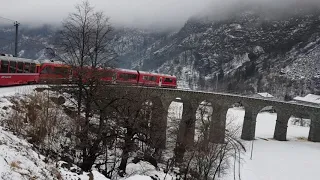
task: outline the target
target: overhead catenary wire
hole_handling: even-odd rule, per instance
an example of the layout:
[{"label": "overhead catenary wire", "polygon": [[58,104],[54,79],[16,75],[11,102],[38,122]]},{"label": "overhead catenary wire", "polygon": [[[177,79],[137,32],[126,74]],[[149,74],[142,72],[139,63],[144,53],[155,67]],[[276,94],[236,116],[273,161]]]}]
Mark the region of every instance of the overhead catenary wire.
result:
[{"label": "overhead catenary wire", "polygon": [[17,21],[11,19],[0,16],[0,18],[8,21],[15,22]]},{"label": "overhead catenary wire", "polygon": [[18,55],[18,28],[20,24],[21,23],[17,23],[19,22],[8,18],[6,18],[2,16],[0,16],[0,19],[3,19],[9,21],[14,22],[15,30],[15,41],[14,56],[17,57]]}]

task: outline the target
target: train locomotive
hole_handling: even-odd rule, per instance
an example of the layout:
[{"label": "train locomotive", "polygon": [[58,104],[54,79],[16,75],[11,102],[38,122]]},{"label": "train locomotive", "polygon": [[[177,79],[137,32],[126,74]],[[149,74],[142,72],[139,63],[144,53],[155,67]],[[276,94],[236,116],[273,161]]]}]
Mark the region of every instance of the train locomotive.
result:
[{"label": "train locomotive", "polygon": [[[58,61],[47,61],[41,62],[37,60],[13,57],[12,55],[0,54],[0,86],[6,86],[28,84],[37,84],[39,83],[44,84],[61,83],[61,84],[73,82],[77,79],[78,68],[73,68],[68,65]],[[172,88],[177,88],[177,79],[175,76],[164,74],[153,73],[135,70],[122,69],[118,68],[97,68],[101,82],[112,84],[132,85],[153,87]],[[91,74],[90,73],[90,68],[87,68],[87,73]]]}]

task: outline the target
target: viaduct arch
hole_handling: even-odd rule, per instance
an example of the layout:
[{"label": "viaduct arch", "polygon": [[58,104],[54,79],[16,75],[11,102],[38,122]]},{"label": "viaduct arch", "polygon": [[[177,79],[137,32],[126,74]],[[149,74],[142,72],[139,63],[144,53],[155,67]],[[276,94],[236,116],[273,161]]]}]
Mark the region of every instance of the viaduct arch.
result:
[{"label": "viaduct arch", "polygon": [[246,140],[252,140],[255,138],[256,120],[258,114],[265,106],[271,106],[276,110],[277,114],[276,126],[273,137],[277,140],[282,141],[286,141],[287,131],[287,126],[289,118],[293,115],[298,115],[302,117],[311,119],[311,124],[308,139],[309,141],[320,142],[320,106],[307,105],[305,104],[280,101],[275,100],[242,96],[224,93],[215,93],[170,89],[156,88],[125,86],[112,86],[111,88],[115,91],[125,91],[128,93],[136,91],[140,91],[142,96],[148,96],[154,104],[154,108],[151,124],[151,128],[153,132],[152,137],[157,142],[156,146],[163,149],[166,145],[166,136],[168,109],[171,103],[178,97],[180,97],[183,104],[182,118],[179,126],[179,130],[177,140],[178,147],[175,151],[183,153],[185,149],[192,145],[194,141],[196,114],[197,109],[201,102],[205,101],[210,103],[213,109],[209,134],[209,141],[216,143],[223,143],[225,138],[226,120],[227,112],[231,105],[238,103],[241,103],[245,109],[245,113],[242,131],[241,135],[241,139]]}]

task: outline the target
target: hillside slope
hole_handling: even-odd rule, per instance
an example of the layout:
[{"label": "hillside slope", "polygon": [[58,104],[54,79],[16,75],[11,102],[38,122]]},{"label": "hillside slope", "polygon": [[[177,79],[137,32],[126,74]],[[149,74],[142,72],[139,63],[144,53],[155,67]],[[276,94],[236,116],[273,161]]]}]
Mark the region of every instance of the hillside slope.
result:
[{"label": "hillside slope", "polygon": [[[143,69],[164,72],[177,75],[188,86],[195,89],[200,89],[226,91],[236,93],[252,93],[266,91],[281,97],[288,95],[297,95],[309,93],[319,93],[320,89],[319,82],[319,73],[320,63],[318,59],[319,53],[319,28],[320,22],[319,18],[320,12],[319,8],[312,8],[308,6],[297,9],[292,9],[296,7],[287,7],[287,9],[281,9],[282,14],[275,9],[266,9],[259,6],[244,6],[233,13],[222,19],[213,19],[209,16],[200,18],[191,18],[179,32],[169,35],[160,42],[156,42],[148,48],[148,56],[142,57],[138,60],[143,62]],[[218,78],[218,89],[216,89],[216,82]]]}]

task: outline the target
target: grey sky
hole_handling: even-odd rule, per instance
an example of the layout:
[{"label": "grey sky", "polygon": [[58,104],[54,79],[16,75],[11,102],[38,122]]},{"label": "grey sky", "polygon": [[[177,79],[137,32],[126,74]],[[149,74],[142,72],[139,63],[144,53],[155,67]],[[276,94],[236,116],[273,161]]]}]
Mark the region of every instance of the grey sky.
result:
[{"label": "grey sky", "polygon": [[[94,9],[104,11],[106,15],[110,17],[113,24],[122,25],[135,25],[148,27],[148,26],[159,23],[165,25],[180,24],[190,17],[192,15],[200,11],[213,0],[89,0],[90,4],[96,8]],[[80,3],[80,0],[0,0],[1,1],[6,1],[1,3],[1,7],[0,16],[12,19],[17,20],[23,24],[28,23],[37,24],[50,23],[59,24],[68,14],[70,12],[74,11],[75,4]]]},{"label": "grey sky", "polygon": [[[90,4],[97,10],[105,11],[105,14],[111,18],[111,22],[115,25],[122,25],[142,27],[147,28],[155,25],[162,26],[180,26],[192,15],[206,12],[223,11],[233,6],[238,2],[260,2],[278,4],[283,4],[295,2],[316,1],[320,2],[320,0],[89,0]],[[69,12],[73,12],[75,4],[80,3],[82,0],[1,0],[0,16],[19,21],[22,24],[30,24],[37,25],[45,23],[54,24],[60,24],[64,17],[65,19]],[[5,22],[1,19],[0,24]]]}]

